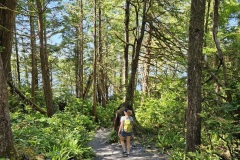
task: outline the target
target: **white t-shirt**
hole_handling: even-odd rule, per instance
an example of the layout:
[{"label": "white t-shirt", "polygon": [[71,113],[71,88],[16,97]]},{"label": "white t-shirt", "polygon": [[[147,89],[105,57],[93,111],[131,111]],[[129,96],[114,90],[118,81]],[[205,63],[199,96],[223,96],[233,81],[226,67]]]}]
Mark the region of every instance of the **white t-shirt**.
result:
[{"label": "white t-shirt", "polygon": [[[127,118],[129,117],[127,116],[122,116],[120,120],[120,122],[122,122]],[[133,117],[129,116],[131,122],[133,122]]]}]

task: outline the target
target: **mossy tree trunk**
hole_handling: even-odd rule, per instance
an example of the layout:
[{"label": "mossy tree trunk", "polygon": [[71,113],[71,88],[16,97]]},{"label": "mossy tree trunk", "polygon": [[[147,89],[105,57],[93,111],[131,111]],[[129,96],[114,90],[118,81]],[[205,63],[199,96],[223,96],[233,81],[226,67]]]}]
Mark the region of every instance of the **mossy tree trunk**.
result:
[{"label": "mossy tree trunk", "polygon": [[8,100],[7,79],[11,81],[11,71],[10,62],[12,47],[13,32],[15,20],[15,12],[14,12],[16,8],[17,0],[0,0],[0,7],[1,5],[0,12],[0,58],[0,158],[2,157],[12,159],[17,159],[17,153],[14,147],[13,138],[11,128],[9,110]]},{"label": "mossy tree trunk", "polygon": [[9,110],[8,100],[8,96],[7,85],[5,75],[3,68],[3,66],[1,54],[0,55],[0,158],[6,158],[15,159],[16,156],[17,158],[17,153],[14,147],[13,138],[11,128]]}]

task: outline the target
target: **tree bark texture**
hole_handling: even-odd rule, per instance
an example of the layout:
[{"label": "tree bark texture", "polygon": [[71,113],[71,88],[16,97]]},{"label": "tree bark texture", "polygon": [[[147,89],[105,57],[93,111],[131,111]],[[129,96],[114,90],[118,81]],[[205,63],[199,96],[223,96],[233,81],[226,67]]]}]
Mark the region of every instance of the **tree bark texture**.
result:
[{"label": "tree bark texture", "polygon": [[15,159],[15,158],[17,155],[16,151],[14,147],[13,138],[11,128],[9,111],[8,100],[8,93],[6,80],[4,71],[2,59],[1,54],[0,55],[0,158],[6,158]]},{"label": "tree bark texture", "polygon": [[136,43],[135,47],[133,51],[131,67],[131,73],[130,78],[127,89],[126,96],[126,101],[129,107],[133,112],[133,116],[134,114],[133,106],[134,94],[136,87],[136,77],[138,65],[140,54],[140,52],[144,35],[145,31],[146,22],[147,10],[147,0],[145,0],[142,2],[143,4],[142,22],[141,27],[139,37],[136,37]]},{"label": "tree bark texture", "polygon": [[0,6],[2,7],[0,10],[0,46],[4,48],[1,48],[2,59],[3,65],[7,80],[11,80],[12,79],[11,72],[10,58],[11,58],[13,34],[15,19],[15,11],[14,13],[17,4],[17,0],[0,0]]},{"label": "tree bark texture", "polygon": [[98,49],[97,42],[97,0],[94,0],[94,49],[93,66],[93,115],[96,121],[97,115],[96,116],[97,109],[97,87],[96,82],[97,84],[97,47]]},{"label": "tree bark texture", "polygon": [[101,102],[100,102],[103,107],[106,107],[107,102],[106,89],[106,82],[105,82],[107,78],[106,75],[106,68],[105,64],[104,57],[107,57],[106,56],[103,51],[103,42],[102,25],[102,11],[103,9],[100,2],[99,3],[99,7],[98,5],[99,10],[99,14],[98,12],[99,18],[99,27],[98,25],[99,31],[99,49],[99,74],[98,78],[99,77],[98,81],[100,89],[100,94]]},{"label": "tree bark texture", "polygon": [[93,83],[93,72],[89,74],[91,75],[88,76],[88,78],[85,89],[84,88],[83,99],[85,99],[86,98],[88,94]]},{"label": "tree bark texture", "polygon": [[16,24],[13,26],[15,26],[14,30],[15,32],[14,36],[15,44],[16,57],[17,69],[17,79],[18,81],[17,82],[20,87],[21,82],[20,67],[19,55],[18,48],[18,40],[17,35]]},{"label": "tree bark texture", "polygon": [[[213,25],[213,36],[216,48],[217,48],[217,56],[220,62],[220,65],[222,65],[223,70],[224,84],[226,88],[229,88],[229,82],[227,72],[227,68],[225,64],[225,60],[222,52],[222,49],[221,49],[219,40],[217,36],[218,30],[219,13],[218,13],[220,2],[220,0],[214,0],[214,8]],[[230,90],[226,90],[225,92],[227,97],[226,100],[231,103],[232,101],[232,95]]]},{"label": "tree bark texture", "polygon": [[124,21],[125,25],[125,38],[124,53],[124,64],[123,77],[123,81],[125,88],[124,86],[125,90],[128,83],[128,72],[129,68],[128,63],[129,47],[129,28],[130,6],[130,0],[126,0],[125,5],[126,6],[125,9],[125,23]]},{"label": "tree bark texture", "polygon": [[82,0],[79,0],[80,12],[79,22],[78,31],[78,35],[77,52],[77,61],[76,68],[77,66],[76,72],[77,70],[76,77],[76,94],[77,98],[83,98],[83,45],[84,41],[83,29],[83,4]]},{"label": "tree bark texture", "polygon": [[201,119],[200,115],[201,111],[201,101],[202,99],[201,94],[202,70],[202,58],[203,56],[202,51],[203,47],[204,27],[205,6],[206,0],[191,0],[191,12],[189,28],[189,40],[188,63],[188,67],[187,72],[188,70],[187,93],[188,100],[187,109],[187,113],[186,117],[187,121],[186,146],[186,152],[192,152],[196,151],[201,143]]},{"label": "tree bark texture", "polygon": [[39,30],[40,48],[40,53],[41,65],[43,82],[43,86],[44,92],[45,102],[47,109],[47,113],[48,117],[50,117],[54,114],[54,110],[52,96],[52,92],[50,80],[50,75],[48,63],[48,55],[46,51],[46,44],[43,44],[47,42],[46,41],[44,37],[44,32],[43,13],[42,4],[40,0],[37,0],[38,15],[39,21],[38,20],[39,26]]},{"label": "tree bark texture", "polygon": [[15,12],[14,12],[16,8],[17,0],[0,0],[0,8],[1,6],[0,13],[0,157],[2,157],[12,159],[16,159],[17,155],[16,151],[14,147],[13,138],[11,128],[9,111],[8,100],[7,79],[11,80],[11,69],[10,62],[12,47],[13,34],[15,19]]},{"label": "tree bark texture", "polygon": [[[31,12],[29,17],[30,29],[30,40],[31,52],[32,68],[32,73],[31,90],[31,94],[32,100],[34,103],[35,99],[35,91],[38,87],[38,76],[37,63],[36,46],[35,25],[34,16],[32,12]],[[34,3],[30,1],[29,2],[29,10],[34,10]]]},{"label": "tree bark texture", "polygon": [[150,67],[151,57],[150,59],[151,49],[151,44],[152,38],[151,34],[152,32],[151,25],[149,25],[148,32],[148,36],[146,42],[146,49],[145,54],[142,58],[142,69],[141,73],[142,79],[142,91],[144,95],[148,95],[149,90],[148,89],[148,83]]}]

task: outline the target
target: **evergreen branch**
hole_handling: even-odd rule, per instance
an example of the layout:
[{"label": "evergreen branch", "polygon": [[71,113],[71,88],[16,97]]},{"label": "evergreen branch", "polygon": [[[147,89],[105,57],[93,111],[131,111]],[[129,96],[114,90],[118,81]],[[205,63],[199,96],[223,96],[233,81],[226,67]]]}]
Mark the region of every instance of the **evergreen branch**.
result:
[{"label": "evergreen branch", "polygon": [[126,42],[115,33],[113,34],[121,41],[125,44],[129,45],[133,47],[134,45],[130,43],[128,43]]},{"label": "evergreen branch", "polygon": [[34,37],[38,37],[36,36],[32,36],[25,34],[20,34],[14,31],[12,31],[2,25],[0,25],[0,28],[3,29],[8,32],[11,32],[18,35],[25,37],[30,37],[28,38]]},{"label": "evergreen branch", "polygon": [[19,12],[15,10],[13,10],[3,5],[2,6],[1,4],[0,9],[7,10],[13,12],[17,14],[20,14],[26,16],[30,16],[37,17],[37,16],[32,15],[31,16],[31,12],[35,13],[33,11],[29,11],[30,13],[30,14],[26,14],[21,12]]}]

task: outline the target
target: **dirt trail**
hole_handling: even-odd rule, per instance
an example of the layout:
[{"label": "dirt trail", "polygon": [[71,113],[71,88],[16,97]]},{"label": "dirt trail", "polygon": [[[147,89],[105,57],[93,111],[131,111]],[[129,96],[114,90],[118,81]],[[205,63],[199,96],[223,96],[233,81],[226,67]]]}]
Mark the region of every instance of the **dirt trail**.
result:
[{"label": "dirt trail", "polygon": [[98,130],[97,129],[95,136],[95,138],[88,144],[92,147],[96,154],[96,157],[91,160],[122,160],[126,159],[131,160],[167,160],[167,155],[159,154],[157,150],[158,149],[151,148],[147,148],[149,149],[144,148],[142,144],[140,144],[134,145],[134,142],[132,142],[130,157],[123,157],[122,152],[121,145],[117,143],[110,144],[108,141],[108,138],[110,131],[111,130],[102,128]]}]

